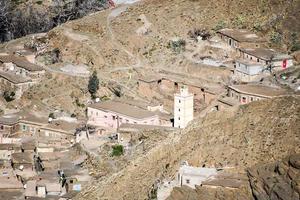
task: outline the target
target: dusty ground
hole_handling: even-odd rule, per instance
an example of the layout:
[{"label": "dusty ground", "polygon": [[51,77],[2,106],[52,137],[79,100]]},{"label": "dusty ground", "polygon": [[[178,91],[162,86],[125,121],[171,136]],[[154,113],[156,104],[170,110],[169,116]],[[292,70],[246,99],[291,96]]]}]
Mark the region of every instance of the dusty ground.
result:
[{"label": "dusty ground", "polygon": [[279,98],[266,101],[255,102],[237,109],[229,111],[212,113],[205,117],[194,120],[194,123],[184,131],[170,134],[168,138],[161,141],[158,145],[143,156],[131,161],[125,168],[113,176],[109,176],[98,182],[93,183],[76,198],[79,199],[145,199],[151,189],[152,185],[156,183],[157,179],[163,179],[167,177],[173,177],[179,165],[182,161],[187,160],[191,165],[198,166],[206,165],[206,167],[233,167],[236,172],[243,171],[247,168],[259,163],[271,162],[282,158],[291,153],[296,153],[300,151],[299,124],[300,102],[299,97],[289,97],[287,98]]}]

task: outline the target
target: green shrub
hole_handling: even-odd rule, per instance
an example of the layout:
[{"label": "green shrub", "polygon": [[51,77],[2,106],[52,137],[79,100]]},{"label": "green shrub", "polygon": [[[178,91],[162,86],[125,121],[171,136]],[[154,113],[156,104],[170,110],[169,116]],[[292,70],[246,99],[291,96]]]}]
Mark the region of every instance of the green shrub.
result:
[{"label": "green shrub", "polygon": [[291,48],[291,52],[299,51],[300,49],[300,42],[297,42],[293,44]]},{"label": "green shrub", "polygon": [[233,23],[236,27],[241,28],[245,28],[245,17],[241,15],[240,15],[236,17]]},{"label": "green shrub", "polygon": [[11,91],[4,91],[3,96],[6,101],[6,102],[10,102],[14,100],[15,100],[15,92],[13,91],[9,92]]},{"label": "green shrub", "polygon": [[99,80],[97,76],[97,72],[95,70],[91,76],[90,75],[88,86],[88,90],[90,93],[92,98],[95,99],[96,97],[97,90],[99,89]]},{"label": "green shrub", "polygon": [[253,29],[258,32],[263,30],[262,25],[261,24],[257,22],[257,23],[254,24]]},{"label": "green shrub", "polygon": [[115,156],[119,156],[123,155],[124,151],[124,147],[121,145],[116,145],[112,146],[112,154],[110,155]]},{"label": "green shrub", "polygon": [[54,113],[50,113],[48,117],[54,119],[55,119],[55,117]]},{"label": "green shrub", "polygon": [[270,42],[274,43],[275,44],[280,44],[282,40],[282,34],[278,32],[274,31],[273,31],[270,36]]},{"label": "green shrub", "polygon": [[182,39],[178,39],[180,40],[176,40],[172,41],[174,40],[169,41],[168,47],[172,49],[174,52],[179,53],[185,51],[186,41]]},{"label": "green shrub", "polygon": [[213,29],[214,31],[218,31],[225,28],[226,26],[226,25],[225,21],[221,20],[222,21],[218,21],[218,22]]}]

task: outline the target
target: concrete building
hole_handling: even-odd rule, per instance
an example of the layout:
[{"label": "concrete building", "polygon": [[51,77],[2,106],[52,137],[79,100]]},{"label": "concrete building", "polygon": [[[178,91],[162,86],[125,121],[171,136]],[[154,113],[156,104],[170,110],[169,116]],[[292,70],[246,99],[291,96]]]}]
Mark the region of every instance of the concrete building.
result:
[{"label": "concrete building", "polygon": [[234,48],[242,48],[240,47],[247,48],[253,48],[262,46],[265,42],[266,44],[266,40],[260,37],[256,34],[247,30],[239,29],[230,29],[226,28],[226,29],[219,30],[217,33],[221,38],[223,40],[230,46]]},{"label": "concrete building", "polygon": [[292,66],[293,66],[293,57],[289,55],[281,53],[278,52],[272,49],[260,48],[241,48],[240,50],[239,48],[240,54],[240,58],[243,59],[254,62],[261,65],[266,66],[270,64],[272,64],[274,68],[275,71],[286,69]]},{"label": "concrete building", "polygon": [[183,186],[184,185],[190,187],[194,189],[196,185],[201,185],[202,182],[207,180],[211,177],[217,174],[217,170],[214,168],[205,168],[195,167],[184,165],[182,166],[181,166],[177,174],[177,182],[179,186]]},{"label": "concrete building", "polygon": [[139,107],[119,102],[115,101],[107,101],[93,104],[89,106],[87,110],[88,120],[88,124],[96,126],[100,126],[111,129],[117,130],[120,125],[124,123],[131,124],[159,125],[163,125],[160,122],[159,115],[155,112],[153,112],[139,108]]},{"label": "concrete building", "polygon": [[180,90],[180,93],[176,93],[174,96],[174,127],[177,128],[185,128],[189,122],[193,120],[194,116],[194,95],[190,93],[189,92],[187,87],[183,86]]},{"label": "concrete building", "polygon": [[251,102],[260,100],[264,99],[268,99],[276,97],[288,95],[287,91],[283,89],[266,86],[262,85],[255,84],[251,84],[249,85],[238,85],[228,86],[228,96],[233,99],[235,99],[241,104],[246,104]]},{"label": "concrete building", "polygon": [[235,62],[233,79],[237,81],[244,82],[256,82],[260,80],[264,77],[270,74],[265,68],[267,67],[263,65],[263,64],[246,60],[236,60]]}]

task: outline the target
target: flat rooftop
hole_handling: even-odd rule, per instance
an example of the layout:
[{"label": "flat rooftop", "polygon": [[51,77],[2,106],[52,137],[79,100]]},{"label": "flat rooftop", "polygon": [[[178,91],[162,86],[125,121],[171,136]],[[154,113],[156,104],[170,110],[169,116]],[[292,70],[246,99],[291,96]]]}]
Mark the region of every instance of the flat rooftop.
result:
[{"label": "flat rooftop", "polygon": [[231,38],[239,42],[250,42],[254,43],[261,42],[265,42],[267,41],[263,38],[252,32],[248,30],[242,29],[230,29],[226,28],[226,29],[219,30],[218,33],[219,33],[226,36]]},{"label": "flat rooftop", "polygon": [[10,114],[6,115],[0,116],[0,124],[7,125],[14,125],[18,123],[19,117],[18,115],[14,114]]},{"label": "flat rooftop", "polygon": [[105,101],[107,102],[102,102],[93,104],[88,107],[104,111],[105,112],[112,112],[116,113],[137,119],[143,119],[152,117],[156,116],[156,113],[145,110],[140,108],[136,106],[130,105],[123,103],[115,101]]},{"label": "flat rooftop", "polygon": [[250,84],[248,85],[237,85],[227,86],[231,89],[236,91],[240,93],[257,96],[269,97],[272,98],[272,97],[288,95],[289,94],[288,91],[280,88],[276,88],[262,85],[254,84]]},{"label": "flat rooftop", "polygon": [[1,70],[0,71],[0,77],[1,77],[15,84],[28,83],[32,82],[30,78],[21,76],[22,75],[18,75],[10,72],[5,72]]},{"label": "flat rooftop", "polygon": [[240,51],[253,56],[261,59],[264,60],[268,61],[273,60],[273,61],[287,59],[292,59],[292,56],[278,52],[272,49],[262,48],[241,48]]},{"label": "flat rooftop", "polygon": [[30,62],[25,58],[20,56],[12,55],[0,55],[0,62],[5,63],[13,63],[19,67],[25,69],[29,71],[35,72],[36,71],[43,71],[44,69],[40,66]]}]

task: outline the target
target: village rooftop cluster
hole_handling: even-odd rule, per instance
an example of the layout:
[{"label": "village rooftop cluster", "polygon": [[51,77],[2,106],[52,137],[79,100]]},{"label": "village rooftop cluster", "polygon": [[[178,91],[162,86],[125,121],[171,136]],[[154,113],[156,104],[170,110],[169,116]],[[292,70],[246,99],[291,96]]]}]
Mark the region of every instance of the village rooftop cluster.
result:
[{"label": "village rooftop cluster", "polygon": [[[133,133],[147,129],[173,131],[185,128],[200,113],[198,108],[203,104],[208,105],[205,112],[214,112],[238,105],[275,97],[290,95],[291,92],[281,88],[262,84],[260,80],[266,77],[272,77],[275,72],[287,69],[293,65],[293,58],[289,55],[265,47],[265,40],[254,33],[246,30],[225,29],[217,31],[217,37],[237,54],[230,66],[232,73],[233,84],[226,86],[226,93],[220,93],[220,88],[204,86],[195,78],[164,74],[148,74],[137,79],[137,87],[140,93],[145,95],[154,88],[167,89],[172,92],[172,109],[165,109],[163,98],[160,103],[150,103],[145,101],[121,98],[104,101],[97,100],[87,105],[86,118],[73,120],[57,119],[48,115],[38,115],[29,110],[6,114],[0,117],[0,192],[6,191],[7,198],[22,195],[25,199],[38,198],[71,199],[73,194],[81,191],[82,187],[88,183],[91,178],[82,166],[86,158],[85,154],[80,155],[76,154],[74,146],[81,145],[88,151],[106,142],[108,138],[116,144],[122,145],[125,151],[131,148],[130,141]],[[35,54],[29,50],[25,50],[5,55],[0,55],[0,82],[7,88],[14,91],[13,98],[19,99],[26,90],[42,81],[46,72],[45,68],[35,60]],[[162,188],[157,194],[164,196],[163,191],[170,186],[179,186],[186,185],[193,188],[201,184],[207,187],[225,187],[236,188],[243,184],[245,180],[236,179],[221,169],[189,166],[188,163],[183,163],[177,174],[177,178],[171,183],[162,183]]]}]

